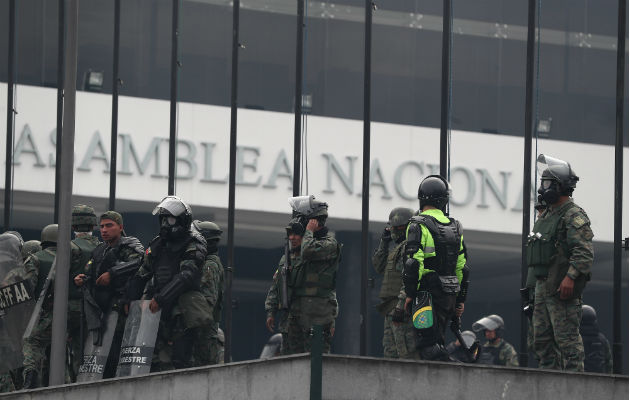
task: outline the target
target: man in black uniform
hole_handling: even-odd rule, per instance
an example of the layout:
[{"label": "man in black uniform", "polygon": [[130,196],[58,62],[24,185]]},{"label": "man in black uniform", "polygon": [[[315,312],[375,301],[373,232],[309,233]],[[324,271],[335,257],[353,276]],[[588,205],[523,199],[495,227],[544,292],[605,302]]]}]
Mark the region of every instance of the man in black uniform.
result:
[{"label": "man in black uniform", "polygon": [[446,179],[438,175],[430,175],[420,183],[418,194],[420,205],[420,213],[412,218],[407,229],[406,259],[403,274],[403,282],[406,295],[405,309],[412,314],[412,319],[418,334],[418,346],[422,359],[450,361],[445,345],[445,329],[454,317],[459,317],[463,314],[466,288],[460,288],[464,275],[463,271],[466,265],[466,254],[463,239],[463,229],[457,220],[445,216],[444,212],[450,196],[450,188]]},{"label": "man in black uniform", "polygon": [[583,340],[585,356],[584,363],[584,372],[612,373],[613,363],[610,345],[607,339],[599,330],[596,312],[594,308],[588,305],[582,305],[582,314],[580,328],[580,334]]},{"label": "man in black uniform", "polygon": [[207,252],[206,241],[200,233],[191,229],[193,215],[190,207],[177,196],[166,196],[153,211],[153,215],[158,215],[160,226],[160,234],[149,244],[142,265],[134,277],[129,281],[128,292],[128,300],[150,299],[150,311],[154,313],[162,309],[151,370],[158,371],[191,367],[193,347],[201,334],[202,327],[212,323],[212,311],[200,290],[201,276]]}]

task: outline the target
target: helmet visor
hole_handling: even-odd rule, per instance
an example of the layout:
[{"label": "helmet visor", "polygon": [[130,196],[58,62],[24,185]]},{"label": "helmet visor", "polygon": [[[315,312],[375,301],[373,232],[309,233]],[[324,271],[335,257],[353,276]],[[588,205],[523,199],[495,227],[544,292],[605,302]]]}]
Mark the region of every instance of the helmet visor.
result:
[{"label": "helmet visor", "polygon": [[159,213],[164,210],[176,217],[183,214],[187,211],[187,207],[179,197],[175,196],[167,196],[156,206],[152,212],[153,215],[157,215]]},{"label": "helmet visor", "polygon": [[474,323],[472,327],[474,332],[479,332],[483,330],[495,330],[500,326],[497,322],[492,319],[488,317],[485,317],[481,319]]},{"label": "helmet visor", "polygon": [[313,200],[316,198],[312,195],[308,196],[302,196],[292,197],[288,199],[288,201],[293,211],[299,214],[305,215],[309,215],[314,211],[313,206]]},{"label": "helmet visor", "polygon": [[562,181],[564,177],[560,176],[557,171],[563,170],[570,171],[570,165],[566,162],[562,160],[541,154],[537,157],[537,169],[538,175],[542,178],[546,172],[549,178],[554,178],[558,180]]}]

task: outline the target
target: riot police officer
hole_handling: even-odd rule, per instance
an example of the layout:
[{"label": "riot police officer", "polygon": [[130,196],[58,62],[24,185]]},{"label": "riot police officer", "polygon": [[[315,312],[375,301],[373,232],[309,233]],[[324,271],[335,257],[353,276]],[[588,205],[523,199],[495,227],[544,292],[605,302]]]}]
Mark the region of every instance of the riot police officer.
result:
[{"label": "riot police officer", "polygon": [[613,373],[613,367],[612,356],[609,342],[603,333],[599,330],[596,312],[594,308],[588,305],[582,305],[582,316],[580,326],[580,334],[583,340],[585,356],[584,367],[584,372],[609,373]]},{"label": "riot police officer", "polygon": [[388,224],[383,231],[379,245],[372,258],[373,265],[376,272],[384,275],[379,297],[382,302],[376,308],[384,317],[383,351],[384,357],[393,358],[417,358],[416,337],[411,320],[404,315],[404,296],[401,296],[402,280],[402,272],[405,261],[405,232],[409,221],[414,213],[413,209],[398,207],[390,211]]},{"label": "riot police officer", "polygon": [[455,219],[447,217],[444,212],[450,196],[450,186],[446,179],[438,175],[429,175],[419,184],[418,194],[420,213],[411,219],[407,231],[406,258],[403,275],[403,282],[406,295],[405,309],[412,314],[414,326],[417,330],[420,355],[425,360],[450,360],[445,347],[445,329],[454,317],[459,317],[463,313],[466,290],[459,291],[463,278],[463,271],[466,264],[466,255],[461,224]]},{"label": "riot police officer", "polygon": [[534,330],[534,348],[541,368],[558,369],[573,371],[584,371],[584,350],[579,331],[583,289],[590,278],[594,254],[592,241],[593,237],[589,219],[585,211],[572,201],[571,197],[579,179],[569,164],[565,161],[540,154],[538,158],[537,166],[542,175],[538,191],[547,207],[537,220],[528,239],[527,250],[527,258],[529,270],[535,279],[535,303],[532,322]]},{"label": "riot police officer", "polygon": [[477,321],[472,325],[475,332],[482,332],[487,340],[482,347],[478,363],[483,364],[519,367],[518,358],[518,354],[512,345],[503,339],[505,327],[502,317],[493,314],[485,317]]},{"label": "riot police officer", "polygon": [[202,235],[191,228],[193,215],[190,206],[177,196],[167,196],[153,209],[153,214],[159,218],[160,234],[149,243],[142,265],[136,274],[129,282],[128,290],[129,300],[135,300],[144,295],[144,299],[150,299],[149,310],[154,313],[162,309],[151,370],[158,371],[191,367],[194,343],[199,339],[201,328],[211,322],[212,313],[205,298],[200,291],[201,276],[207,252],[206,242]]},{"label": "riot police officer", "polygon": [[341,254],[341,246],[331,234],[325,224],[328,216],[328,204],[315,199],[313,195],[290,198],[290,203],[304,230],[304,234],[300,247],[300,256],[301,262],[291,272],[291,291],[292,295],[289,316],[288,338],[290,354],[311,351],[311,330],[313,325],[319,325],[323,326],[324,342],[324,352],[330,352],[334,330],[334,322],[338,312],[338,305],[336,295],[336,277]]}]

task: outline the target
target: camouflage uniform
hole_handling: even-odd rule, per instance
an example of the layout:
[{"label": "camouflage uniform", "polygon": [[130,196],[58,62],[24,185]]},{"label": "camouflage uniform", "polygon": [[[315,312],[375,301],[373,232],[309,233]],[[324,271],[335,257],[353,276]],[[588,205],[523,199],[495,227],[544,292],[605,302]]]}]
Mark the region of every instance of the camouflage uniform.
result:
[{"label": "camouflage uniform", "polygon": [[330,352],[332,340],[331,330],[334,326],[334,321],[338,313],[338,305],[336,297],[336,276],[341,253],[341,246],[334,237],[328,234],[328,228],[324,227],[314,233],[308,230],[305,231],[301,245],[300,254],[302,261],[291,273],[292,297],[289,315],[288,338],[288,350],[290,354],[306,352],[310,351],[311,341],[311,329],[313,325],[322,325],[324,334],[324,352]]},{"label": "camouflage uniform", "polygon": [[395,358],[418,359],[419,355],[416,346],[416,334],[411,319],[399,324],[394,324],[391,319],[396,308],[403,309],[405,297],[402,281],[402,272],[405,260],[404,253],[406,242],[403,237],[390,252],[389,248],[392,241],[382,238],[378,248],[373,255],[372,262],[377,273],[384,274],[383,282],[379,296],[383,302],[377,306],[377,309],[384,317],[383,353],[386,358]]},{"label": "camouflage uniform", "polygon": [[224,359],[219,354],[223,346],[219,341],[218,336],[218,332],[221,314],[223,295],[224,268],[216,251],[207,255],[203,269],[201,281],[201,292],[204,296],[212,310],[212,319],[209,324],[202,328],[201,339],[196,343],[194,352],[195,366],[212,365],[217,363],[222,364]]},{"label": "camouflage uniform", "polygon": [[[518,355],[513,346],[502,338],[500,338],[494,343],[487,342],[482,346],[481,351],[482,355],[479,360],[479,364],[486,364],[519,367]],[[486,358],[487,362],[483,362],[482,358],[484,354],[491,355],[491,357]]]},{"label": "camouflage uniform", "polygon": [[[528,261],[537,279],[535,291],[535,305],[533,317],[534,335],[534,346],[541,368],[584,371],[584,351],[582,339],[579,333],[579,327],[582,311],[582,292],[586,283],[590,278],[590,270],[593,260],[592,232],[589,219],[584,211],[570,199],[561,205],[547,209],[536,222],[533,229],[534,234],[528,244]],[[559,285],[566,275],[575,281],[573,293],[569,299],[561,300],[558,291]]]},{"label": "camouflage uniform", "polygon": [[67,322],[67,332],[72,359],[71,360],[72,370],[68,371],[72,382],[76,381],[78,370],[80,363],[80,356],[82,353],[82,345],[80,335],[82,319],[81,306],[83,296],[80,290],[74,284],[74,277],[84,271],[87,263],[91,256],[92,251],[101,243],[96,237],[89,235],[83,235],[72,240],[71,245],[71,261],[69,275],[69,292]]},{"label": "camouflage uniform", "polygon": [[[212,313],[207,302],[199,290],[207,250],[205,238],[195,232],[189,232],[177,240],[163,239],[159,236],[152,240],[146,251],[142,265],[129,284],[129,300],[139,299],[138,293],[144,292],[143,299],[156,299],[162,311],[152,362],[151,372],[191,367],[192,363],[192,355],[193,347],[200,338],[201,328],[212,321]],[[161,292],[168,286],[172,290],[168,297]]]},{"label": "camouflage uniform", "polygon": [[[122,270],[115,267],[119,263],[125,263],[143,258],[144,248],[137,238],[130,236],[122,236],[113,246],[108,243],[102,243],[93,251],[92,256],[82,271],[87,277],[85,288],[96,302],[103,314],[113,311],[118,312],[118,318],[110,350],[110,354],[107,360],[103,378],[111,378],[115,376],[119,353],[126,322],[126,315],[121,306],[124,301],[126,280],[136,273],[140,263],[130,269],[126,268]],[[110,272],[110,284],[106,286],[98,286],[94,283],[105,272]],[[86,306],[85,312],[87,316],[89,311]]]},{"label": "camouflage uniform", "polygon": [[[24,365],[23,375],[25,379],[28,371],[35,371],[41,377],[43,376],[42,372],[42,365],[44,361],[45,352],[51,341],[51,331],[53,299],[50,291],[43,303],[40,317],[37,323],[36,323],[30,336],[24,339],[23,347]],[[40,292],[49,272],[56,254],[56,247],[52,246],[44,249],[28,257],[25,262],[25,266],[27,277],[35,289],[35,295],[39,296]]]},{"label": "camouflage uniform", "polygon": [[0,393],[5,393],[14,391],[15,389],[12,378],[10,372],[5,372],[0,374]]},{"label": "camouflage uniform", "polygon": [[[279,265],[273,276],[272,284],[268,291],[265,303],[265,310],[268,318],[271,317],[277,318],[278,331],[282,336],[281,354],[288,354],[288,311],[282,309],[282,289],[281,272],[285,262],[285,256],[283,255],[279,261]],[[294,269],[300,262],[299,252],[291,252],[291,269]]]}]

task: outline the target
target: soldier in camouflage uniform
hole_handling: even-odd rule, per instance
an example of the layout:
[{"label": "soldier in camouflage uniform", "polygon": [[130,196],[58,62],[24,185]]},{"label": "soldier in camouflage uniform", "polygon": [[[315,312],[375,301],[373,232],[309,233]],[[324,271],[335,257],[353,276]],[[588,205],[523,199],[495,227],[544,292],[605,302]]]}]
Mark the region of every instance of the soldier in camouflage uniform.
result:
[{"label": "soldier in camouflage uniform", "polygon": [[68,311],[68,344],[70,347],[72,359],[71,360],[72,369],[68,371],[70,381],[75,382],[81,360],[80,359],[83,344],[80,336],[82,320],[81,305],[83,297],[81,292],[73,283],[75,275],[83,272],[88,261],[91,258],[92,252],[101,242],[93,235],[93,230],[97,223],[94,209],[90,206],[80,204],[73,207],[72,214],[72,230],[74,231],[75,239],[71,241],[71,261],[69,274],[70,280],[69,286]]},{"label": "soldier in camouflage uniform", "polygon": [[195,221],[194,226],[203,236],[207,243],[207,253],[203,269],[201,280],[201,291],[212,311],[212,319],[209,324],[202,328],[201,339],[197,343],[194,350],[194,366],[212,365],[219,363],[223,363],[223,359],[219,360],[219,353],[221,353],[222,343],[219,342],[218,333],[221,316],[223,296],[224,269],[218,254],[218,243],[222,235],[222,231],[216,223],[208,221]]},{"label": "soldier in camouflage uniform", "polygon": [[[282,271],[285,266],[286,255],[283,255],[273,276],[273,280],[265,301],[265,310],[267,314],[266,325],[268,330],[274,334],[274,327],[277,317],[278,330],[282,337],[282,342],[280,352],[282,355],[288,354],[289,343],[288,342],[288,309],[283,309],[282,302]],[[287,273],[287,279],[290,279],[292,270],[297,269],[301,261],[300,257],[302,240],[304,233],[303,227],[298,223],[290,223],[286,228],[290,258]],[[291,294],[289,288],[287,288],[288,294],[287,304],[290,304]],[[288,286],[291,284],[287,281]]]},{"label": "soldier in camouflage uniform", "polygon": [[291,273],[291,296],[288,332],[288,352],[292,354],[296,353],[309,352],[311,348],[311,330],[313,325],[319,325],[323,326],[324,344],[323,352],[330,352],[334,330],[334,322],[338,312],[338,305],[336,295],[336,276],[341,255],[341,246],[329,232],[325,224],[328,214],[328,204],[312,199],[311,204],[311,211],[303,216],[300,225],[304,226],[304,222],[308,220],[300,248],[301,263],[296,266]]},{"label": "soldier in camouflage uniform", "polygon": [[[74,277],[74,288],[80,288],[84,286],[96,303],[99,309],[95,314],[106,314],[112,311],[118,312],[118,319],[104,372],[102,378],[110,378],[115,376],[116,368],[126,320],[126,316],[122,306],[124,302],[126,281],[136,273],[141,263],[144,253],[144,248],[137,238],[125,235],[122,215],[115,211],[108,211],[99,216],[99,225],[101,236],[105,242],[99,244],[93,251],[89,260],[81,272]],[[92,312],[87,306],[85,312]],[[100,327],[101,333],[106,327]]]},{"label": "soldier in camouflage uniform", "polygon": [[404,302],[405,298],[404,291],[400,292],[402,288],[402,272],[405,260],[405,233],[408,221],[413,215],[413,210],[406,208],[395,208],[390,212],[388,225],[384,230],[378,247],[373,256],[372,261],[376,272],[384,275],[379,297],[383,301],[376,308],[384,317],[383,352],[385,358],[400,358],[415,359],[419,357],[416,347],[416,336],[411,319],[404,314]]},{"label": "soldier in camouflage uniform", "polygon": [[579,332],[579,325],[582,312],[582,293],[586,283],[590,278],[594,254],[592,242],[593,236],[589,219],[584,210],[574,203],[571,197],[578,178],[567,162],[542,155],[538,156],[538,166],[541,171],[541,184],[538,190],[548,207],[536,222],[528,240],[527,251],[528,264],[537,280],[535,288],[535,304],[533,317],[534,335],[534,346],[541,368],[584,371],[584,351],[582,339]]},{"label": "soldier in camouflage uniform", "polygon": [[481,348],[481,354],[478,360],[478,364],[484,364],[493,365],[518,367],[519,365],[517,352],[512,345],[503,339],[504,331],[505,328],[503,319],[497,315],[490,315],[479,320],[472,325],[475,332],[482,332],[487,340]]},{"label": "soldier in camouflage uniform", "polygon": [[[53,303],[52,294],[49,292],[42,307],[40,318],[33,330],[30,336],[24,339],[23,348],[24,363],[23,378],[24,383],[23,387],[26,389],[39,387],[38,377],[43,376],[42,369],[46,347],[50,344],[51,338],[52,309]],[[52,266],[56,254],[57,232],[58,227],[56,223],[44,227],[41,233],[41,242],[42,250],[35,253],[28,257],[25,262],[26,275],[31,283],[31,287],[35,288],[34,293],[36,298],[39,297],[41,291]]]},{"label": "soldier in camouflage uniform", "polygon": [[162,311],[151,368],[152,372],[192,367],[192,354],[194,346],[200,338],[202,327],[212,322],[212,311],[200,290],[201,278],[207,251],[205,238],[195,229],[191,229],[192,219],[192,209],[177,196],[166,196],[153,211],[153,215],[158,215],[160,224],[160,234],[149,243],[142,265],[136,274],[131,278],[128,285],[128,300],[150,299],[149,310],[154,313]]}]

